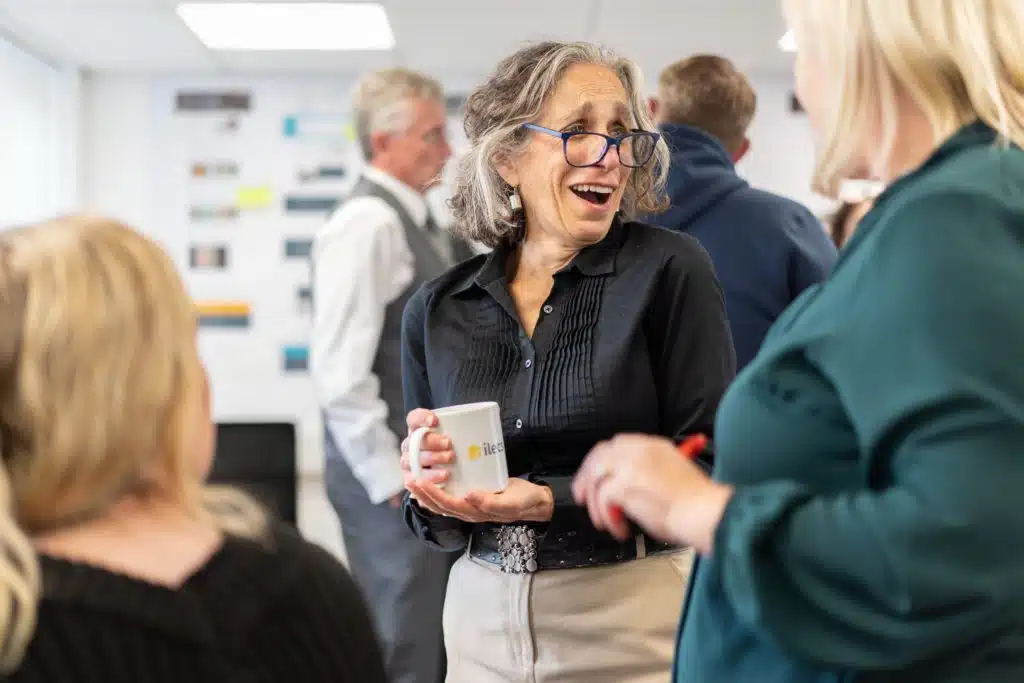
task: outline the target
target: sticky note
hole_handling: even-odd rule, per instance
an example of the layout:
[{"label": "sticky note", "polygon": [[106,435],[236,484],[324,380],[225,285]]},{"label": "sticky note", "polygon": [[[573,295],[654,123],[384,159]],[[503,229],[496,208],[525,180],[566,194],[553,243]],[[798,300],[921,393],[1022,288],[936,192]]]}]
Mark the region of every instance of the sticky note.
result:
[{"label": "sticky note", "polygon": [[298,121],[296,116],[288,116],[284,118],[283,125],[283,133],[285,137],[296,137],[298,130]]},{"label": "sticky note", "polygon": [[271,205],[273,200],[272,188],[265,186],[258,186],[256,187],[243,187],[238,189],[236,202],[239,208],[244,209],[250,209],[265,208]]}]

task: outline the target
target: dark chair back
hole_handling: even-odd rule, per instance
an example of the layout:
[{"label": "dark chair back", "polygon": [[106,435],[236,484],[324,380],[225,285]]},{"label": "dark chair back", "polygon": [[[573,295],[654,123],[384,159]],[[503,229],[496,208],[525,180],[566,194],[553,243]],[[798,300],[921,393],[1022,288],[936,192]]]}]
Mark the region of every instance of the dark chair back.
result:
[{"label": "dark chair back", "polygon": [[218,423],[216,455],[209,479],[210,483],[234,486],[250,494],[281,520],[294,526],[297,524],[297,474],[296,429],[293,423],[233,423]]}]

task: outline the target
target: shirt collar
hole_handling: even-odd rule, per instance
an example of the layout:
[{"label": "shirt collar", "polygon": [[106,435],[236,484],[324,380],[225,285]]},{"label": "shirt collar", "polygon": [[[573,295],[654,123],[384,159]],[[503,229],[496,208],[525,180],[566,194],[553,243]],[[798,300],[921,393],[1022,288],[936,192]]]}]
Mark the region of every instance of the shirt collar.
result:
[{"label": "shirt collar", "polygon": [[891,197],[898,196],[903,189],[929,174],[962,151],[979,146],[993,146],[1000,138],[995,130],[982,121],[978,120],[964,126],[942,143],[918,168],[895,180],[873,200],[873,209],[861,222],[842,250],[837,266],[849,257],[856,245],[862,243],[880,220],[883,212],[877,210],[888,202]]},{"label": "shirt collar", "polygon": [[980,120],[964,126],[946,140],[916,169],[897,179],[875,198],[875,205],[878,205],[901,188],[933,170],[947,160],[963,150],[980,146],[989,146],[995,143],[998,137],[997,132]]},{"label": "shirt collar", "polygon": [[363,175],[371,181],[381,186],[393,194],[405,209],[418,227],[422,228],[426,223],[428,215],[428,205],[423,195],[404,183],[390,175],[372,166],[367,166],[363,171]]},{"label": "shirt collar", "polygon": [[964,126],[942,143],[918,170],[910,175],[916,175],[931,168],[963,150],[974,147],[994,145],[997,141],[998,135],[995,130],[982,121],[978,120]]},{"label": "shirt collar", "polygon": [[[614,274],[615,270],[616,257],[625,240],[627,229],[617,215],[607,235],[598,243],[585,247],[564,267],[554,275],[575,271],[584,276],[593,277]],[[479,269],[471,273],[455,288],[454,293],[461,293],[475,286],[485,289],[490,285],[506,277],[505,268],[508,257],[514,248],[507,245],[501,245],[490,253]]]}]

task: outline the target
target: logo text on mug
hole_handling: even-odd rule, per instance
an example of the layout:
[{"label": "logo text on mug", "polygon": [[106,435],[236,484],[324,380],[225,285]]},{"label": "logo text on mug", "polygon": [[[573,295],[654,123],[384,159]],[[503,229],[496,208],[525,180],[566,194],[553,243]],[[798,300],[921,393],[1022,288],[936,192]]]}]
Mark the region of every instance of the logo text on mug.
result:
[{"label": "logo text on mug", "polygon": [[467,456],[470,461],[476,460],[483,456],[490,456],[504,453],[504,443],[483,442],[482,445],[474,444],[469,446],[467,450]]}]

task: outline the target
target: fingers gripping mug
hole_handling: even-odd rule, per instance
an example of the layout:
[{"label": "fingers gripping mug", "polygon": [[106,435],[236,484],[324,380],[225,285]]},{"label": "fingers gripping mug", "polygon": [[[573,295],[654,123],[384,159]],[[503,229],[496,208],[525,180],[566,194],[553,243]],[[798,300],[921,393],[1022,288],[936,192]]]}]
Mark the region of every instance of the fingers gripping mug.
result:
[{"label": "fingers gripping mug", "polygon": [[409,440],[409,459],[410,469],[414,477],[419,478],[424,470],[419,460],[423,438],[433,430],[450,438],[455,456],[452,464],[439,466],[450,470],[450,476],[443,486],[450,495],[461,497],[470,491],[500,492],[508,486],[508,470],[498,404],[493,402],[483,402],[441,408],[434,411],[439,423],[437,428],[422,427],[412,433]]}]

